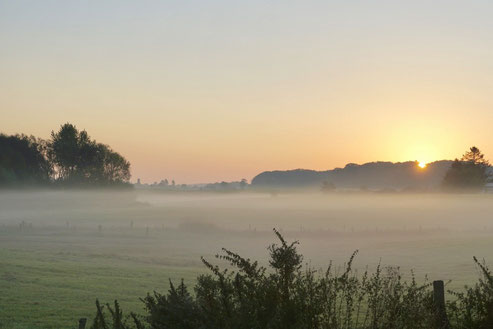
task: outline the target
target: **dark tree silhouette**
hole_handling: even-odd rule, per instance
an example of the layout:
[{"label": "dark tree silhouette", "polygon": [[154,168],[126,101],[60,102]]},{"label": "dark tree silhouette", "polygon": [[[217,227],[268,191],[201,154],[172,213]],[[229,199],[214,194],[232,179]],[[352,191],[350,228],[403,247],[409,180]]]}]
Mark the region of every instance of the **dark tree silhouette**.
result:
[{"label": "dark tree silhouette", "polygon": [[100,144],[105,150],[105,155],[103,169],[104,167],[104,177],[106,181],[113,182],[127,182],[130,178],[130,163],[122,156],[119,153],[115,152],[109,147],[105,145]]},{"label": "dark tree silhouette", "polygon": [[443,181],[443,187],[447,189],[456,190],[478,190],[482,189],[489,179],[489,175],[488,170],[490,166],[489,162],[485,159],[484,155],[478,148],[473,146],[463,155],[461,159],[455,159],[451,167],[446,174]]},{"label": "dark tree silhouette", "polygon": [[50,176],[53,168],[45,156],[46,146],[45,142],[32,136],[21,135],[7,136],[0,133],[0,186],[27,185],[33,185],[46,184],[50,182]]},{"label": "dark tree silhouette", "polygon": [[58,132],[52,132],[50,141],[46,141],[30,136],[21,135],[7,136],[0,133],[0,186],[6,186],[45,185],[53,183],[67,185],[109,186],[110,185],[127,186],[130,178],[130,163],[122,156],[108,146],[92,140],[86,131],[80,131],[73,125],[68,123],[61,126]]},{"label": "dark tree silhouette", "polygon": [[473,146],[463,156],[461,160],[465,162],[471,163],[477,165],[485,166],[489,166],[491,164],[484,157],[484,155],[477,147]]},{"label": "dark tree silhouette", "polygon": [[50,141],[48,144],[48,155],[55,168],[55,178],[57,182],[69,184],[92,184],[107,185],[125,183],[130,179],[130,163],[122,156],[106,145],[98,143],[90,138],[86,131],[78,131],[74,125],[68,123],[61,126],[58,132],[52,132]]}]

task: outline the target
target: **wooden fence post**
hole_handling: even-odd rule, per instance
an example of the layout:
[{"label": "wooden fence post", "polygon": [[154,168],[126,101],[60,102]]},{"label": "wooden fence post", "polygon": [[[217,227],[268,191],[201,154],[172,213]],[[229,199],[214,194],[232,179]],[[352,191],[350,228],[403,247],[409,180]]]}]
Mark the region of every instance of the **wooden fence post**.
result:
[{"label": "wooden fence post", "polygon": [[444,283],[441,279],[433,282],[433,298],[436,309],[436,317],[437,329],[450,329],[450,324],[446,313],[445,302],[445,296]]},{"label": "wooden fence post", "polygon": [[86,324],[87,320],[87,318],[80,318],[79,321],[79,329],[85,329]]}]

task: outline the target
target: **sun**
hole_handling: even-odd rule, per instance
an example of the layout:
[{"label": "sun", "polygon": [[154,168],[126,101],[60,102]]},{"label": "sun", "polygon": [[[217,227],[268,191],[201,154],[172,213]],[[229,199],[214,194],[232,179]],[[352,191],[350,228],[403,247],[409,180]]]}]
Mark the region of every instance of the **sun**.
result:
[{"label": "sun", "polygon": [[419,161],[418,164],[418,166],[422,169],[426,168],[427,165],[428,164],[423,161]]}]

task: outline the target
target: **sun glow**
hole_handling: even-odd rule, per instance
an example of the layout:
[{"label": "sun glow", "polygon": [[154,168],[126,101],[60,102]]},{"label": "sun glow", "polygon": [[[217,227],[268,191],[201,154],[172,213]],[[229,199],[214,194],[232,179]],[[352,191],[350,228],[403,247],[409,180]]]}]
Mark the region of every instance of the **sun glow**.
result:
[{"label": "sun glow", "polygon": [[418,164],[418,166],[422,169],[426,168],[427,165],[428,164],[422,161],[419,161]]}]

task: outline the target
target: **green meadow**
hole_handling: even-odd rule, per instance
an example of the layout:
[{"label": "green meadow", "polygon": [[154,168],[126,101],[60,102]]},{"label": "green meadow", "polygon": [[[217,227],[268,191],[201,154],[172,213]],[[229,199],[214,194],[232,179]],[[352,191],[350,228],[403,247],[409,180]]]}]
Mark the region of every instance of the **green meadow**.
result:
[{"label": "green meadow", "polygon": [[[125,309],[138,312],[143,308],[139,298],[154,290],[163,291],[168,288],[168,278],[177,282],[182,278],[188,283],[192,283],[196,274],[202,270],[199,266],[187,266],[159,264],[128,255],[99,252],[57,246],[56,242],[39,249],[32,240],[28,242],[21,238],[18,245],[0,249],[0,290],[2,294],[0,300],[0,328],[75,328],[79,318],[92,316],[95,310],[94,303],[96,298],[108,303],[117,298]],[[4,232],[1,236],[2,241],[6,240]]]}]

